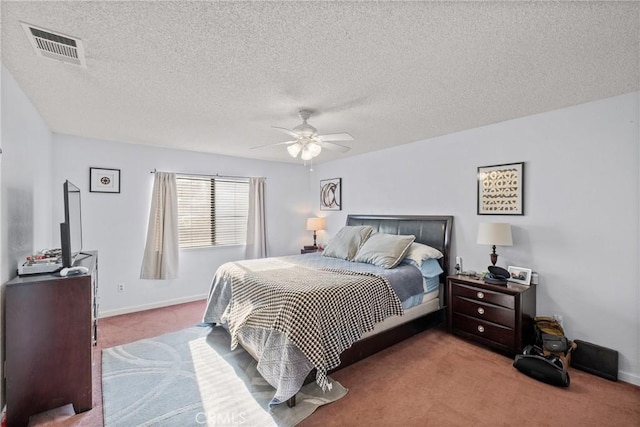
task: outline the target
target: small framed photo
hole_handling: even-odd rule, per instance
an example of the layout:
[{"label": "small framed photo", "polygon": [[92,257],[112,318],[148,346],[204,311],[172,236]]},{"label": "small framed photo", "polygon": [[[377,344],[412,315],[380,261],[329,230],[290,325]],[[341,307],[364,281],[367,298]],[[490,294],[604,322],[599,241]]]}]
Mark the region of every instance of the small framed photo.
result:
[{"label": "small framed photo", "polygon": [[520,284],[529,286],[530,285],[532,270],[527,268],[518,267],[512,266],[508,267],[509,276],[508,280]]},{"label": "small framed photo", "polygon": [[336,178],[334,179],[320,180],[320,210],[333,210],[338,211],[342,209],[341,202],[341,178]]},{"label": "small framed photo", "polygon": [[477,215],[524,215],[524,162],[517,163],[477,167]]},{"label": "small framed photo", "polygon": [[91,167],[90,170],[90,192],[111,193],[120,193],[120,169],[97,168]]}]

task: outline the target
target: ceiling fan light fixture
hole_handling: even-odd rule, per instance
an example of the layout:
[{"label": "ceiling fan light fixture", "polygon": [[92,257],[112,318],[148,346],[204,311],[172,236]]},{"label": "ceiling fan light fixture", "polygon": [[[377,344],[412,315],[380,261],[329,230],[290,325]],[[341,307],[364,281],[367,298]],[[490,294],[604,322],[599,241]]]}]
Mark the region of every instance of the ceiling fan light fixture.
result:
[{"label": "ceiling fan light fixture", "polygon": [[311,160],[314,156],[307,146],[306,146],[302,148],[301,157],[302,160],[307,161]]},{"label": "ceiling fan light fixture", "polygon": [[300,144],[296,142],[297,143],[292,144],[287,147],[287,150],[291,156],[291,157],[296,158],[297,156],[300,152],[302,148]]},{"label": "ceiling fan light fixture", "polygon": [[294,139],[292,140],[252,148],[260,148],[273,145],[282,145],[286,144],[286,148],[290,156],[296,159],[298,154],[305,163],[317,156],[325,149],[344,153],[349,151],[350,147],[339,144],[333,141],[349,141],[354,140],[352,136],[345,132],[320,135],[316,128],[307,123],[312,111],[308,110],[300,110],[299,115],[303,123],[291,129],[273,126],[273,128],[285,133]]},{"label": "ceiling fan light fixture", "polygon": [[311,142],[307,144],[306,147],[309,151],[310,152],[312,157],[315,157],[319,155],[322,149],[320,145],[315,142]]}]

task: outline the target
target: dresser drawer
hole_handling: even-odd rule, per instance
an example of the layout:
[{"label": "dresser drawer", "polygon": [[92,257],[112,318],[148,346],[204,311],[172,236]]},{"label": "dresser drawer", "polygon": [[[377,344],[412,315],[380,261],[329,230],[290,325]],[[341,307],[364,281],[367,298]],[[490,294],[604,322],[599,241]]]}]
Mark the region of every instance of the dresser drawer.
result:
[{"label": "dresser drawer", "polygon": [[472,287],[457,283],[451,283],[451,289],[452,297],[460,296],[475,300],[497,305],[511,309],[515,309],[515,297],[511,295],[501,293]]},{"label": "dresser drawer", "polygon": [[454,312],[495,323],[511,328],[515,328],[516,324],[515,314],[514,310],[494,305],[484,303],[477,300],[468,299],[460,296],[456,296],[452,300]]},{"label": "dresser drawer", "polygon": [[512,349],[515,345],[515,333],[514,329],[509,328],[489,322],[460,314],[455,313],[453,316],[453,329],[461,331],[507,347]]}]

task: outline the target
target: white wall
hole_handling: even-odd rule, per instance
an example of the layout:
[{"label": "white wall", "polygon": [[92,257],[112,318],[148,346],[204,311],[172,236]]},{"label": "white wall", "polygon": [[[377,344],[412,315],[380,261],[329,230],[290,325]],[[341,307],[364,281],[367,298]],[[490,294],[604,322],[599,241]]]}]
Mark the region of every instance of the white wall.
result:
[{"label": "white wall", "polygon": [[[513,228],[515,246],[498,248],[499,265],[529,267],[540,274],[540,284],[537,289],[537,311],[539,315],[562,314],[567,335],[620,351],[620,379],[640,385],[640,292],[639,255],[639,92],[457,133],[381,151],[317,165],[312,183],[310,200],[313,208],[317,205],[319,180],[341,177],[343,181],[343,211],[327,213],[327,235],[333,235],[345,222],[347,214],[437,214],[454,215],[453,240],[453,256],[463,256],[464,269],[487,270],[490,247],[475,244],[479,222],[510,222]],[[525,161],[525,216],[480,216],[476,214],[477,167]]]},{"label": "white wall", "polygon": [[[0,215],[2,219],[0,231],[0,296],[2,303],[0,307],[0,330],[2,334],[0,341],[0,355],[4,361],[4,335],[2,309],[4,305],[4,283],[16,276],[17,263],[24,261],[25,257],[37,250],[51,247],[50,230],[51,197],[49,183],[51,171],[51,133],[39,114],[3,65],[1,71],[1,109],[2,125],[1,130],[2,164],[0,184]],[[0,363],[0,378],[4,378],[2,371],[3,364]],[[0,386],[0,402],[3,402],[2,390]]]},{"label": "white wall", "polygon": [[51,174],[51,133],[43,120],[7,70],[2,65],[2,147],[3,151],[2,188],[2,242],[3,256],[2,261],[3,282],[15,276],[18,262],[23,261],[25,256],[36,250],[50,247],[51,223],[50,218],[52,197],[49,185]]},{"label": "white wall", "polygon": [[[100,316],[112,315],[201,298],[207,294],[214,271],[223,263],[244,258],[244,246],[187,249],[180,251],[180,274],[178,279],[164,281],[139,279],[148,221],[153,181],[152,170],[192,173],[266,177],[266,211],[269,255],[285,255],[298,253],[309,233],[305,231],[305,222],[310,210],[307,200],[310,176],[308,171],[302,166],[229,157],[63,135],[53,134],[53,194],[62,194],[62,184],[67,178],[82,190],[83,247],[99,251],[99,278]],[[121,169],[121,194],[89,193],[89,167]],[[54,225],[63,221],[62,197],[53,197]],[[117,292],[118,283],[125,283],[125,292]],[[54,246],[59,244],[59,236],[54,232]]]}]

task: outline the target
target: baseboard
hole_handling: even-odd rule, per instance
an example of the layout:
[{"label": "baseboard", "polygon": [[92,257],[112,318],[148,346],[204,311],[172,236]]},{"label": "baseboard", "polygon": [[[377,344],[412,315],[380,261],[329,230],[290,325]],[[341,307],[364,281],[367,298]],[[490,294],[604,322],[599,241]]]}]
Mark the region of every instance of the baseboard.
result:
[{"label": "baseboard", "polygon": [[640,376],[628,373],[622,371],[618,371],[618,379],[619,381],[623,381],[637,386],[640,386]]},{"label": "baseboard", "polygon": [[191,302],[207,299],[208,294],[202,294],[193,296],[173,299],[154,303],[118,309],[98,312],[98,318],[103,318],[126,314],[138,312],[153,309],[171,306],[174,305]]}]

